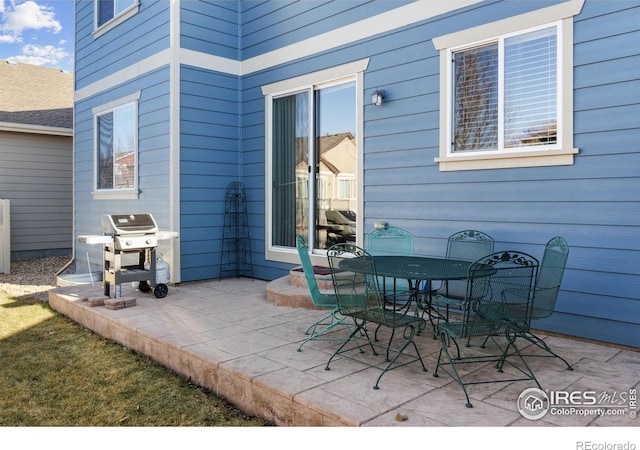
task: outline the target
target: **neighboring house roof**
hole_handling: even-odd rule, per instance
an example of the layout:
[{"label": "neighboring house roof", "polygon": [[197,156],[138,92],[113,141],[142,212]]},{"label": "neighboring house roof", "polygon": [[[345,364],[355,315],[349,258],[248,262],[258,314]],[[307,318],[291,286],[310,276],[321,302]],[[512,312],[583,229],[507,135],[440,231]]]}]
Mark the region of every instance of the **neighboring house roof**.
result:
[{"label": "neighboring house roof", "polygon": [[2,94],[0,98],[0,122],[33,126],[73,129],[73,96],[74,78],[73,74],[56,69],[20,63],[10,63],[0,59],[0,83]]},{"label": "neighboring house roof", "polygon": [[321,136],[319,140],[320,154],[322,154],[338,145],[340,143],[345,139],[355,140],[354,136],[349,132],[344,132],[338,134]]},{"label": "neighboring house roof", "polygon": [[353,148],[355,148],[355,137],[349,132],[345,132],[337,134],[322,136],[319,138],[320,160],[335,176],[345,170],[340,168],[339,168],[331,161],[326,156],[327,153],[345,140],[348,140],[353,143]]},{"label": "neighboring house roof", "polygon": [[[326,159],[323,155],[334,148],[346,139],[353,141],[355,147],[355,138],[349,131],[337,134],[321,136],[318,140],[319,152],[321,156],[320,160],[332,173],[337,174],[341,172],[336,166]],[[304,162],[308,165],[307,158],[307,138],[300,137],[296,139],[296,159],[297,163]]]}]

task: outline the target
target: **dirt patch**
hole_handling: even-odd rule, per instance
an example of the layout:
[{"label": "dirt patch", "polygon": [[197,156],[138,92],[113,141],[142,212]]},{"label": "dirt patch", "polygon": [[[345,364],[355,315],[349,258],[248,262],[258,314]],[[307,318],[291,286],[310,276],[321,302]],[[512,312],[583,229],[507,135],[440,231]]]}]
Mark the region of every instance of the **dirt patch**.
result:
[{"label": "dirt patch", "polygon": [[56,287],[56,273],[64,267],[70,261],[70,257],[48,257],[44,258],[27,260],[16,260],[11,262],[10,274],[0,274],[0,289],[6,292],[13,297],[38,297],[45,296],[50,289]]}]

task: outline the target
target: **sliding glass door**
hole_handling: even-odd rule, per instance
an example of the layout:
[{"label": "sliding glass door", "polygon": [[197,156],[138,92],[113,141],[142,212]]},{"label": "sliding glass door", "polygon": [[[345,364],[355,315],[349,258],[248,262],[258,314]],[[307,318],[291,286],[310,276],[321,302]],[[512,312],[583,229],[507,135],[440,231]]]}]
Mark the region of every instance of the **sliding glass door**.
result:
[{"label": "sliding glass door", "polygon": [[305,237],[311,248],[325,249],[338,242],[356,242],[356,180],[357,156],[356,125],[356,82],[352,79],[324,84],[305,87],[297,91],[273,96],[271,108],[271,245],[278,247],[295,247],[295,236],[299,234]]}]

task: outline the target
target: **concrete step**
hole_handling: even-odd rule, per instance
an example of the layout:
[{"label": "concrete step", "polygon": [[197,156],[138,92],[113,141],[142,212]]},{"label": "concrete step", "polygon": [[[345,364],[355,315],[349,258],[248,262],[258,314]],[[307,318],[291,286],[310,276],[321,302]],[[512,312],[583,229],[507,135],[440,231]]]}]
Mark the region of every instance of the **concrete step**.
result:
[{"label": "concrete step", "polygon": [[[313,305],[304,273],[301,266],[290,269],[289,275],[274,280],[268,283],[266,287],[266,297],[268,302],[275,305],[311,309],[322,309]],[[328,268],[319,266],[315,268],[317,273],[316,277],[318,284],[320,290],[333,293],[333,285],[330,275],[326,274]]]}]

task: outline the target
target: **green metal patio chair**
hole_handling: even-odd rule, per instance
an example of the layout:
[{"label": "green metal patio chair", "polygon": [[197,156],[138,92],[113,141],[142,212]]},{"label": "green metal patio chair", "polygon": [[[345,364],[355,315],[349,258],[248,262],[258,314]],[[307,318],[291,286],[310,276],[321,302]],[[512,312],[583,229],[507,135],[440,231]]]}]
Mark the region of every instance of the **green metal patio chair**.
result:
[{"label": "green metal patio chair", "polygon": [[[374,256],[414,256],[414,238],[413,234],[404,229],[396,227],[387,227],[385,228],[376,229],[368,234],[367,239],[367,252]],[[379,277],[379,283],[386,298],[394,307],[401,309],[406,307],[413,298],[416,292],[415,287],[410,286],[408,280],[389,279],[385,277]]]},{"label": "green metal patio chair", "polygon": [[[434,376],[438,377],[440,369],[454,379],[462,388],[465,394],[467,407],[472,407],[466,386],[477,384],[533,380],[540,389],[541,387],[517,346],[516,339],[531,318],[532,297],[531,292],[538,267],[538,261],[528,254],[514,251],[504,251],[485,256],[472,264],[469,269],[465,297],[460,318],[453,318],[449,321],[439,323],[438,327],[441,343],[441,347]],[[488,378],[475,375],[482,371],[465,373],[463,378],[457,367],[466,364],[495,362],[497,371],[502,374],[505,364],[514,369],[516,378],[509,374]],[[472,353],[461,354],[457,341],[463,339],[468,340],[473,337],[483,337],[492,340],[497,347],[496,351],[474,349]],[[449,349],[451,342],[455,343],[458,353],[454,358]],[[518,366],[510,360],[515,357],[519,360]],[[498,341],[498,337],[503,337],[506,344],[502,340]]]},{"label": "green metal patio chair", "polygon": [[[569,253],[569,247],[566,241],[563,237],[557,236],[548,241],[538,273],[533,291],[533,304],[531,314],[531,320],[549,318],[554,311]],[[554,352],[543,339],[533,333],[530,328],[530,322],[528,322],[524,328],[520,332],[520,336],[530,342],[547,352],[549,355],[535,355],[540,356],[556,357],[564,362],[568,370],[573,370],[573,368],[565,359]]]},{"label": "green metal patio chair", "polygon": [[404,229],[396,227],[387,227],[385,228],[376,229],[368,234],[367,241],[367,251],[372,255],[398,255],[402,256],[414,254],[414,237],[412,233]]},{"label": "green metal patio chair", "polygon": [[[453,259],[469,261],[475,261],[484,256],[493,253],[495,242],[492,237],[485,233],[475,230],[464,230],[453,234],[448,239],[446,255],[447,259]],[[443,319],[448,322],[450,310],[453,308],[457,310],[461,309],[465,299],[467,286],[466,280],[449,280],[442,282],[440,288],[432,291],[432,297],[430,307],[435,308],[439,311],[444,310],[444,314],[438,314],[438,320]]]},{"label": "green metal patio chair", "polygon": [[[339,309],[344,316],[353,318],[356,326],[349,337],[334,353],[328,361],[325,369],[329,371],[331,363],[337,355],[382,369],[373,387],[378,390],[380,380],[386,372],[419,361],[423,370],[427,370],[413,338],[424,323],[423,319],[416,316],[397,312],[386,307],[384,296],[378,285],[378,278],[373,257],[363,249],[349,243],[333,245],[327,252]],[[362,333],[375,356],[377,347],[382,349],[387,354],[382,368],[375,364],[351,357],[350,352],[356,350],[363,351],[362,346],[356,342],[355,346],[347,348],[347,345],[357,333]],[[375,343],[370,338],[366,327],[371,323],[390,330],[390,336],[386,345]],[[341,263],[349,258],[351,270],[345,270]],[[396,329],[402,331],[396,337]]]},{"label": "green metal patio chair", "polygon": [[[310,291],[312,302],[315,306],[332,310],[329,314],[311,325],[304,334],[309,336],[299,345],[297,351],[302,351],[302,347],[307,343],[313,340],[330,341],[342,341],[343,339],[336,337],[331,337],[325,336],[339,326],[344,326],[349,334],[352,328],[345,322],[347,318],[340,314],[337,301],[337,296],[333,293],[323,293],[319,288],[318,283],[314,269],[310,259],[308,246],[305,240],[301,235],[296,236],[296,243],[297,249],[307,284]],[[329,275],[326,280],[333,280]]]}]

